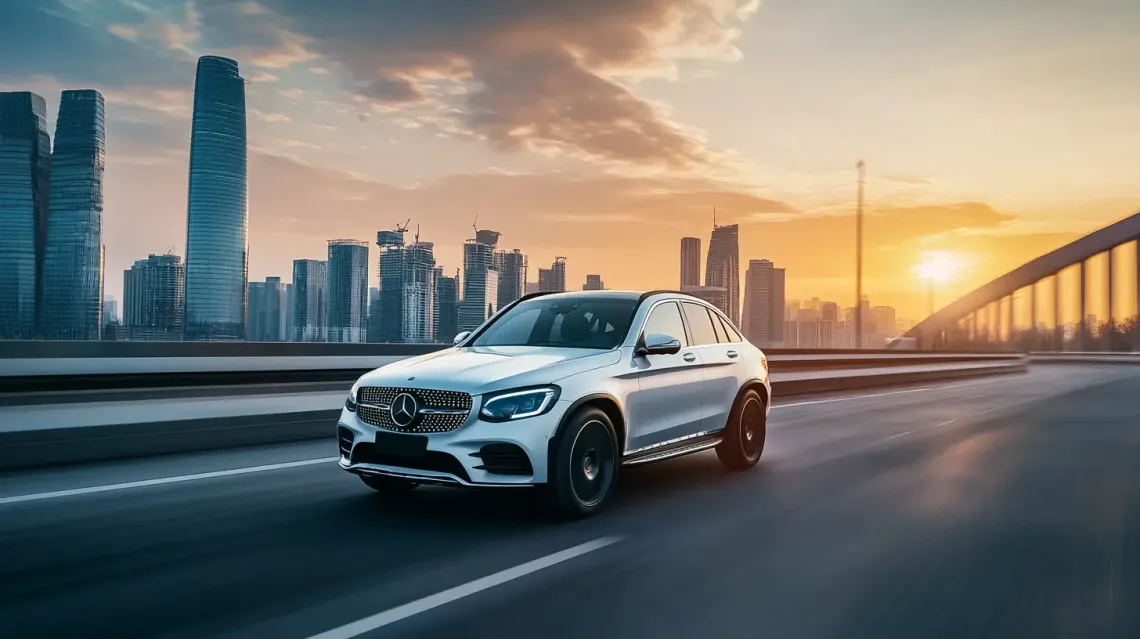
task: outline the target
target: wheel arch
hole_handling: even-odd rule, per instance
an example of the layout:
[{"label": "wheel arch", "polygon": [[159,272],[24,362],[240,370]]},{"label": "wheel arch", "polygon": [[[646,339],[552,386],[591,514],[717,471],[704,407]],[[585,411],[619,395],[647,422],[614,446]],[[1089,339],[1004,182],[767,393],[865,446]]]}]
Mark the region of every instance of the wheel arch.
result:
[{"label": "wheel arch", "polygon": [[574,401],[564,413],[554,434],[548,442],[548,458],[552,458],[554,451],[553,446],[564,431],[573,415],[582,408],[588,406],[597,408],[605,413],[609,418],[614,428],[617,439],[619,460],[626,448],[626,436],[627,430],[625,417],[620,404],[614,396],[607,393],[594,393],[582,397]]},{"label": "wheel arch", "polygon": [[740,388],[734,401],[734,405],[747,390],[755,390],[760,396],[766,409],[770,404],[770,397],[767,388],[762,379],[754,378],[745,382]]}]

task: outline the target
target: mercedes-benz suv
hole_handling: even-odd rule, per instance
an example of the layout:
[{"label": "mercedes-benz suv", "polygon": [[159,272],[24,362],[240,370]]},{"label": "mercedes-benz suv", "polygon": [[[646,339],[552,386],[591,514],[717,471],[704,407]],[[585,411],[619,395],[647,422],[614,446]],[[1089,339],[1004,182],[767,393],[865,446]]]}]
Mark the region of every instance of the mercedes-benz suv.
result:
[{"label": "mercedes-benz suv", "polygon": [[771,392],[766,359],[718,309],[695,297],[673,292],[586,291],[529,295],[505,307],[473,331],[459,334],[451,348],[391,363],[364,375],[353,385],[338,423],[340,466],[382,494],[404,493],[424,483],[476,487],[539,487],[551,505],[567,516],[591,515],[607,503],[621,467],[653,462],[714,448],[722,463],[733,469],[747,469],[757,464],[764,447]]}]

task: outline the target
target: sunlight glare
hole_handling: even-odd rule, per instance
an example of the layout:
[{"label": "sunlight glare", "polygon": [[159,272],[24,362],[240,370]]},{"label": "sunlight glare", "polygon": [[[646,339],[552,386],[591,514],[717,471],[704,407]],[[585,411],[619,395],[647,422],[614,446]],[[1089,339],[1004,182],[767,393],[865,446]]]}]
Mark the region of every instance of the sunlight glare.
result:
[{"label": "sunlight glare", "polygon": [[937,283],[945,283],[952,280],[961,269],[961,261],[951,253],[946,251],[928,251],[923,254],[921,262],[914,267],[915,274],[922,280]]}]

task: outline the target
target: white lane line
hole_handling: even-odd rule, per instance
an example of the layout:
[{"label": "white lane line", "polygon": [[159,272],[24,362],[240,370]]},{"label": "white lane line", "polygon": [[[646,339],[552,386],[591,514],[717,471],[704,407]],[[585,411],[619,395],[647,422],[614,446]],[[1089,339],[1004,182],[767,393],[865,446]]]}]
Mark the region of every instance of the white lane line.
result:
[{"label": "white lane line", "polygon": [[376,614],[313,636],[308,639],[350,639],[480,592],[525,576],[613,544],[621,540],[621,537],[603,537],[514,567]]},{"label": "white lane line", "polygon": [[114,484],[5,497],[0,497],[0,505],[114,491],[151,486],[186,482],[221,477],[240,475],[306,466],[337,461],[339,457],[312,459],[242,468],[144,480]]},{"label": "white lane line", "polygon": [[[923,430],[922,428],[918,428],[920,429],[915,429],[894,435],[886,438],[884,441],[888,441]],[[942,426],[949,425],[957,420],[951,419],[935,425],[929,428],[937,428]]]},{"label": "white lane line", "polygon": [[809,401],[786,404],[774,404],[771,409],[797,407],[831,403],[896,395],[929,391],[948,387],[946,386],[937,386],[935,387],[927,387],[865,395],[840,397]]}]

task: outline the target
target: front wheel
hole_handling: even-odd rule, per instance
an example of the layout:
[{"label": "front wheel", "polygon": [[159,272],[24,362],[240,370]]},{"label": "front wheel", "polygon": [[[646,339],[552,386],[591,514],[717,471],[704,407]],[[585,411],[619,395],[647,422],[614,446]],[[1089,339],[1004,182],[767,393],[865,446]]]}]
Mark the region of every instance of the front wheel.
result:
[{"label": "front wheel", "polygon": [[393,477],[359,475],[362,482],[377,492],[388,497],[397,497],[405,495],[409,493],[416,488],[419,484],[409,480]]},{"label": "front wheel", "polygon": [[548,472],[548,482],[545,488],[548,505],[560,516],[574,518],[589,516],[601,510],[609,500],[616,478],[619,461],[617,438],[612,422],[604,412],[597,408],[587,407],[576,412],[554,442]]},{"label": "front wheel", "polygon": [[757,464],[763,451],[766,437],[766,409],[762,398],[755,390],[749,389],[740,395],[730,414],[722,442],[716,448],[717,455],[723,464],[732,470],[742,470],[750,468]]}]

